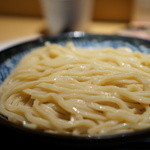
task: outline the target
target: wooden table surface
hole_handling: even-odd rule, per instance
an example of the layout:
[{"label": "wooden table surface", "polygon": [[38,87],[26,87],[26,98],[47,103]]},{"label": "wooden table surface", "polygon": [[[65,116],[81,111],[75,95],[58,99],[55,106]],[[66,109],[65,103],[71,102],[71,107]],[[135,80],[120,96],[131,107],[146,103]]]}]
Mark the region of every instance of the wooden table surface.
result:
[{"label": "wooden table surface", "polygon": [[[36,34],[42,33],[46,28],[46,24],[43,18],[30,17],[8,16],[2,16],[1,14],[0,19],[0,42],[8,41],[9,40],[13,40],[17,38],[20,38]],[[117,31],[125,28],[127,24],[128,23],[110,22],[105,22],[95,21],[91,21],[88,26],[86,30],[87,32],[97,34],[113,34],[117,32]]]}]

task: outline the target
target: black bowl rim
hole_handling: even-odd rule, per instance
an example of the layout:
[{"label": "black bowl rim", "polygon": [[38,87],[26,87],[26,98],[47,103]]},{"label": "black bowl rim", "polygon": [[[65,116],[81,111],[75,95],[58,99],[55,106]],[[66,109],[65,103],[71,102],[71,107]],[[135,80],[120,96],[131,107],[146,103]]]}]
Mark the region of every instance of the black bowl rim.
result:
[{"label": "black bowl rim", "polygon": [[[124,133],[111,134],[101,135],[76,135],[60,133],[47,133],[39,130],[31,129],[27,128],[9,121],[4,117],[1,114],[0,116],[0,124],[7,127],[12,128],[16,130],[20,130],[20,131],[33,134],[56,139],[70,140],[93,141],[99,141],[103,142],[104,141],[106,142],[110,140],[116,140],[114,141],[121,139],[131,139],[131,140],[136,138],[137,139],[143,137],[150,137],[150,128],[143,129],[135,131]],[[102,38],[102,40],[108,40],[108,39],[125,41],[134,44],[139,45],[143,44],[149,47],[150,47],[150,41],[148,40],[137,38],[124,36],[114,35],[96,34],[81,34],[77,36],[73,35],[75,34],[66,35],[68,34],[64,35],[49,37],[42,37],[38,39],[25,42],[21,43],[0,51],[0,54],[6,53],[12,49],[13,48],[17,48],[30,44],[34,43],[40,45],[40,46],[46,41],[54,42],[54,43],[58,40],[64,40],[83,39],[88,38],[86,39],[95,38]]]},{"label": "black bowl rim", "polygon": [[137,37],[124,36],[120,35],[102,34],[87,34],[82,32],[77,35],[73,34],[76,32],[71,32],[71,33],[59,35],[57,36],[45,36],[47,37],[42,36],[37,39],[33,40],[31,40],[24,42],[19,43],[21,44],[16,44],[7,48],[1,50],[0,53],[6,52],[7,51],[13,48],[15,48],[27,45],[27,44],[36,43],[41,44],[45,42],[45,41],[49,41],[53,43],[54,41],[54,43],[58,40],[67,40],[80,39],[84,38],[83,39],[87,38],[88,39],[97,38],[101,38],[103,40],[119,40],[123,41],[130,42],[133,44],[139,45],[143,44],[149,47],[150,47],[150,40],[146,39],[142,39]]}]

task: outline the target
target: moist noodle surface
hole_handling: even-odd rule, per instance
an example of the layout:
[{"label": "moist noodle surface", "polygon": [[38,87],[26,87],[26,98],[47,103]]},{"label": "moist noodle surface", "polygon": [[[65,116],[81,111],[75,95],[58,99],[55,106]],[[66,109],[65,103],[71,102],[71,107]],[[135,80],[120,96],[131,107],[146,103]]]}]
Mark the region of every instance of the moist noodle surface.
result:
[{"label": "moist noodle surface", "polygon": [[120,133],[132,131],[150,127],[150,55],[138,52],[134,52],[130,49],[126,47],[122,47],[115,49],[111,48],[97,49],[92,49],[84,50],[84,48],[75,47],[72,42],[62,46],[46,42],[44,46],[34,50],[25,56],[0,87],[0,113],[8,118],[10,121],[21,124],[26,127],[30,128],[43,130],[47,132],[53,131],[80,135],[81,134],[86,134],[93,135],[115,133]]}]

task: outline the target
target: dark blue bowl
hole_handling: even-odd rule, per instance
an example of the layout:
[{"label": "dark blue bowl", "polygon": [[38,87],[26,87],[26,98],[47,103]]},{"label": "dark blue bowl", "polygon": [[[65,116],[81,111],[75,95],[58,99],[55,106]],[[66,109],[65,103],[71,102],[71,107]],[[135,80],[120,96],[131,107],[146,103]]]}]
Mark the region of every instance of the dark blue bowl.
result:
[{"label": "dark blue bowl", "polygon": [[[36,130],[28,129],[21,126],[8,121],[4,116],[0,116],[0,130],[1,136],[6,135],[2,138],[6,137],[6,140],[16,140],[23,143],[25,138],[28,143],[33,143],[40,144],[38,143],[50,144],[58,147],[62,146],[67,147],[100,147],[107,146],[107,147],[111,146],[115,147],[124,144],[124,147],[129,146],[131,147],[136,145],[143,146],[142,143],[149,145],[150,139],[150,129],[144,129],[139,131],[135,131],[130,133],[126,133],[110,135],[105,135],[89,136],[85,135],[81,136],[68,135],[64,134],[46,133]],[[136,38],[118,36],[114,35],[87,35],[73,36],[75,35],[67,36],[62,36],[44,38],[40,38],[40,39],[28,42],[11,47],[0,52],[0,85],[15,67],[23,56],[27,53],[40,46],[43,46],[45,41],[49,41],[53,43],[64,45],[66,42],[71,41],[77,46],[84,47],[101,48],[108,47],[112,47],[116,48],[121,46],[125,46],[130,48],[135,51],[139,51],[145,53],[150,53],[150,41]]]}]

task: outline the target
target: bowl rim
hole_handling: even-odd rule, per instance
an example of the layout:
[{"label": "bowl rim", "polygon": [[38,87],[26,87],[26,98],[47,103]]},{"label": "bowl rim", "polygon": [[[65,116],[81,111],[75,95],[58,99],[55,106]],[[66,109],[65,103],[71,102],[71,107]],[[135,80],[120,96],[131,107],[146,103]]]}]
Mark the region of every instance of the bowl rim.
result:
[{"label": "bowl rim", "polygon": [[150,47],[150,40],[146,39],[144,39],[136,37],[125,36],[114,34],[115,35],[107,34],[90,34],[82,32],[76,35],[75,32],[78,32],[76,31],[74,32],[69,32],[69,33],[53,36],[42,36],[36,39],[27,41],[25,42],[21,42],[20,44],[16,44],[7,48],[2,49],[0,52],[1,53],[2,53],[9,50],[13,48],[15,48],[27,45],[28,44],[34,43],[35,42],[39,44],[41,44],[45,42],[45,41],[49,41],[53,43],[54,41],[54,43],[58,40],[69,40],[82,39],[86,39],[101,38],[101,40],[119,40],[123,41],[130,42],[133,44],[139,45],[143,44],[145,45],[146,43],[146,46]]}]

